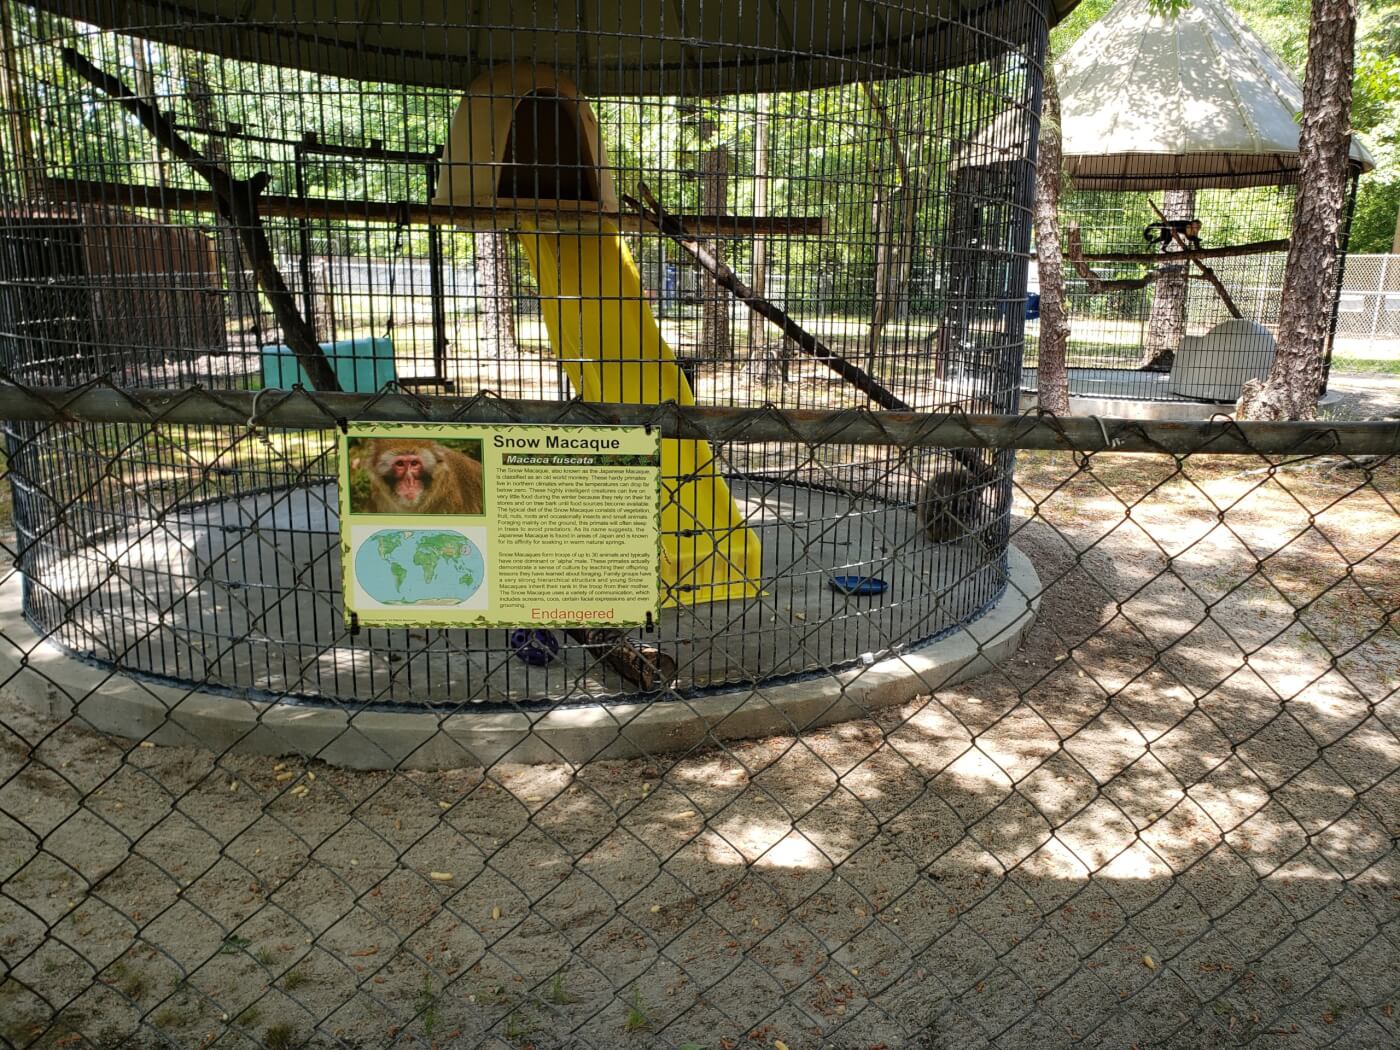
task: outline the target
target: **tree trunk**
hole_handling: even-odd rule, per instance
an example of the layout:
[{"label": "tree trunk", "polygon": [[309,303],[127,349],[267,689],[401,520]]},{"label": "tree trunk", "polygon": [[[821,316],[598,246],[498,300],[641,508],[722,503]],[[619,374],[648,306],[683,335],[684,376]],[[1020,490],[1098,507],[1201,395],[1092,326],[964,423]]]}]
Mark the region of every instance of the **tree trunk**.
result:
[{"label": "tree trunk", "polygon": [[516,350],[516,335],[508,236],[494,232],[482,232],[475,235],[474,241],[477,287],[483,306],[481,323],[487,351],[496,356],[509,356]]},{"label": "tree trunk", "polygon": [[1066,353],[1070,327],[1065,299],[1059,209],[1062,174],[1062,151],[1059,98],[1056,82],[1047,57],[1045,73],[1044,95],[1037,158],[1034,216],[1041,302],[1038,356],[1038,403],[1041,408],[1059,415],[1069,415],[1070,409],[1066,362]]},{"label": "tree trunk", "polygon": [[[1141,370],[1160,372],[1169,371],[1186,331],[1189,262],[1162,274],[1155,285],[1143,352],[1137,366]],[[1190,190],[1166,190],[1163,199],[1163,214],[1167,220],[1194,218],[1195,194]],[[1167,245],[1167,252],[1177,252],[1181,248],[1173,241]]]},{"label": "tree trunk", "polygon": [[[156,96],[155,82],[150,68],[146,41],[133,37],[130,41],[136,91],[153,106],[159,108],[159,100]],[[163,151],[159,143],[153,140],[150,147],[150,153],[155,185],[162,187],[166,186],[167,178]]]},{"label": "tree trunk", "polygon": [[[702,313],[701,352],[703,356],[712,360],[726,360],[732,357],[730,295],[711,277],[707,275],[702,278]],[[700,156],[701,174],[701,211],[706,214],[723,215],[727,210],[728,151],[723,145],[702,151]],[[713,256],[724,262],[723,241],[717,238],[706,246]]]},{"label": "tree trunk", "polygon": [[[246,258],[239,235],[228,222],[221,218],[216,221],[216,251],[225,273],[225,282],[229,292],[228,315],[232,318],[260,325],[260,303],[250,261]],[[213,103],[213,94],[208,82],[204,57],[197,55],[187,57],[189,68],[185,75],[186,92],[197,128],[206,133],[205,157],[217,166],[226,167],[227,153],[222,135],[216,134],[217,126]]]},{"label": "tree trunk", "polygon": [[1282,292],[1277,353],[1267,381],[1247,381],[1236,409],[1240,418],[1266,420],[1315,419],[1327,336],[1337,288],[1338,247],[1346,199],[1357,0],[1313,0],[1300,136],[1300,176]]},{"label": "tree trunk", "polygon": [[891,257],[894,240],[891,198],[899,192],[877,185],[872,208],[872,231],[875,248],[872,317],[869,331],[865,367],[867,371],[874,371],[888,310],[888,299]]},{"label": "tree trunk", "polygon": [[[884,328],[890,320],[907,316],[920,174],[910,164],[911,151],[905,148],[883,102],[871,83],[862,83],[865,94],[882,127],[899,177],[899,185],[893,190],[877,188],[873,208],[872,226],[875,245],[874,294],[866,368],[873,371],[880,347]],[[916,142],[922,137],[922,128],[915,128],[910,137]]]},{"label": "tree trunk", "polygon": [[[767,214],[769,152],[768,147],[768,104],[766,95],[759,93],[754,118],[755,166],[754,170],[753,213],[758,218]],[[766,255],[766,242],[762,236],[755,235],[752,247],[752,260],[751,287],[758,296],[766,297],[767,260]],[[763,354],[766,341],[766,320],[751,311],[748,321],[748,354],[751,360],[756,353]]]}]

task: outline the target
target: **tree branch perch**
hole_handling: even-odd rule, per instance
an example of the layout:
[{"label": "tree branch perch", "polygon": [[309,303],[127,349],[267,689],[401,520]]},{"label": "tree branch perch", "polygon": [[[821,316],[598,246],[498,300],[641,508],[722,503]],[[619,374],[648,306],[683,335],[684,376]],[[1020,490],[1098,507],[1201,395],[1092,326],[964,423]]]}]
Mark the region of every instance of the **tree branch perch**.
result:
[{"label": "tree branch perch", "polygon": [[[912,408],[857,365],[831,350],[777,305],[752,290],[725,264],[708,253],[679,221],[660,204],[645,183],[638,186],[645,204],[627,195],[620,197],[623,204],[636,210],[659,230],[673,240],[722,287],[729,291],[752,310],[777,326],[804,353],[821,362],[885,410],[910,412]],[[972,449],[950,448],[947,452],[983,484],[992,479],[991,469]]]},{"label": "tree branch perch", "polygon": [[1138,289],[1154,283],[1160,279],[1164,271],[1156,268],[1140,278],[1118,279],[1104,279],[1089,267],[1083,255],[1081,234],[1078,224],[1073,224],[1068,228],[1066,254],[1078,275],[1085,280],[1089,294],[1105,294],[1112,291]]},{"label": "tree branch perch", "polygon": [[258,199],[272,179],[265,171],[246,179],[237,179],[221,166],[207,159],[175,129],[174,125],[147,100],[133,92],[121,80],[99,68],[73,48],[63,48],[61,54],[64,64],[131,113],[160,145],[191,168],[208,183],[217,200],[218,212],[236,232],[251,262],[255,276],[271,306],[285,339],[315,390],[340,391],[340,384],[310,325],[305,321],[278,268],[258,210]]},{"label": "tree branch perch", "polygon": [[663,208],[646,185],[642,184],[639,189],[646,205],[624,194],[623,203],[636,209],[662,232],[673,239],[718,284],[733,294],[751,309],[774,324],[806,354],[820,361],[883,408],[896,411],[911,411],[910,407],[857,365],[829,349],[783,310],[748,287],[727,265],[707,251],[674,216]]},{"label": "tree branch perch", "polygon": [[[1198,258],[1193,258],[1188,266],[1194,264],[1200,272],[1212,285],[1233,318],[1243,318],[1242,313],[1229,292],[1213,270]],[[1163,223],[1167,223],[1167,229],[1181,252],[1189,252],[1189,246],[1179,232],[1168,223],[1163,212],[1153,200],[1148,201],[1154,212]]]}]

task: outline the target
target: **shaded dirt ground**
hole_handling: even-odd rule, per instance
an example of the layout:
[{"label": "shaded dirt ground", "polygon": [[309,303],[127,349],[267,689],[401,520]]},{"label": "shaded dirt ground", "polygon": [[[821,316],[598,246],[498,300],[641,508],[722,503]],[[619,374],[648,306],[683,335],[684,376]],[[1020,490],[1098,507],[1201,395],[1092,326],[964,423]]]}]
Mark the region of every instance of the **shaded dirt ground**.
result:
[{"label": "shaded dirt ground", "polygon": [[1268,470],[1264,460],[1097,456],[1084,469],[1065,454],[1021,454],[1014,541],[1034,560],[1046,591],[1029,644],[1001,671],[843,726],[643,761],[421,773],[348,773],[291,756],[276,760],[140,745],[45,721],[11,697],[0,710],[0,1039],[10,1046],[328,1046],[861,1047],[1394,1047],[1400,934],[1400,546],[1396,464],[1346,471],[1334,460]]}]

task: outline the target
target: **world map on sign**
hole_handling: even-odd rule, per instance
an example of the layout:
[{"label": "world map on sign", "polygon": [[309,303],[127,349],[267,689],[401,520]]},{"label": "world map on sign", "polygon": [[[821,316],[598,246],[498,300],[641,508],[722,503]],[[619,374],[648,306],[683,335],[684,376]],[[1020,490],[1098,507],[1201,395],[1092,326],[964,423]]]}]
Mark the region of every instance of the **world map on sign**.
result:
[{"label": "world map on sign", "polygon": [[355,556],[354,567],[359,586],[379,604],[446,606],[461,604],[471,598],[481,587],[486,572],[482,551],[469,539],[458,532],[439,529],[387,529],[373,533],[361,543]]}]

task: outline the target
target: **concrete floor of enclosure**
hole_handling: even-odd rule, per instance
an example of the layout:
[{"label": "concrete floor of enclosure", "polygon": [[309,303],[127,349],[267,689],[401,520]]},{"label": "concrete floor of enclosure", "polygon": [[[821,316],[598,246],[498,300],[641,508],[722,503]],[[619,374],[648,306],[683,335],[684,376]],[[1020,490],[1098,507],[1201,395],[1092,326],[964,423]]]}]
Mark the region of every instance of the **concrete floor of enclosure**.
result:
[{"label": "concrete floor of enclosure", "polygon": [[[35,577],[61,600],[66,611],[60,638],[74,651],[95,660],[167,678],[243,691],[258,698],[322,698],[350,703],[425,704],[587,702],[629,696],[630,686],[580,648],[568,647],[547,667],[530,667],[511,653],[507,629],[477,632],[365,629],[352,637],[342,623],[338,509],[333,485],[317,485],[203,504],[111,535],[72,556],[40,566]],[[666,609],[651,640],[676,657],[680,694],[872,661],[918,643],[979,614],[1005,586],[1004,571],[975,539],[940,545],[927,540],[909,507],[800,485],[736,478],[732,493],[758,532],[763,548],[763,593],[753,600]],[[840,575],[874,576],[889,582],[886,594],[864,598],[838,593],[829,583]]]}]

